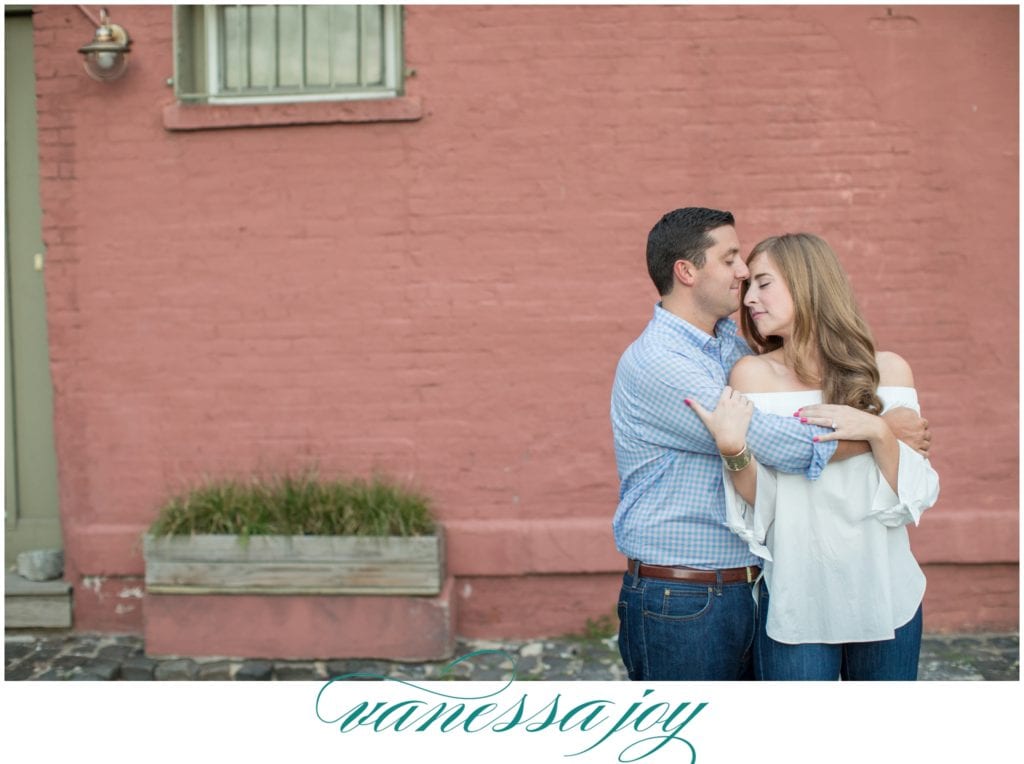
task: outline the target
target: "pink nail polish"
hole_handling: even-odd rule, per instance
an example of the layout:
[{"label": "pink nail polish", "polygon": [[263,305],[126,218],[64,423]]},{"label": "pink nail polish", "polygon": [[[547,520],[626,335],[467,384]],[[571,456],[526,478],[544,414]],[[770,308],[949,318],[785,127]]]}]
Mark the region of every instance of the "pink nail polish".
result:
[{"label": "pink nail polish", "polygon": [[692,404],[690,399],[684,399],[684,403],[689,407],[692,407]]},{"label": "pink nail polish", "polygon": [[807,423],[807,418],[803,418],[803,417],[800,419],[801,423]]},{"label": "pink nail polish", "polygon": [[812,440],[812,441],[816,443],[819,442],[819,438],[818,436],[814,436]]}]

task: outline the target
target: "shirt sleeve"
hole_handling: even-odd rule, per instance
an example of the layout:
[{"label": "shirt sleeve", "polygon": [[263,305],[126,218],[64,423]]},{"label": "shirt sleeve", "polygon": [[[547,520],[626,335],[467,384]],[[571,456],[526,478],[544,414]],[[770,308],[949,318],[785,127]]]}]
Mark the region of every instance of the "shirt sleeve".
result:
[{"label": "shirt sleeve", "polygon": [[[899,463],[897,475],[897,491],[893,491],[879,470],[879,485],[875,493],[869,515],[888,527],[897,527],[911,523],[918,525],[923,512],[935,504],[939,494],[939,478],[928,459],[903,442],[899,441]],[[907,387],[886,388],[884,412],[896,407],[907,407],[920,414],[920,405],[915,389]]]},{"label": "shirt sleeve", "polygon": [[897,527],[911,523],[918,525],[923,512],[935,504],[939,495],[939,476],[931,466],[929,460],[901,441],[898,441],[900,454],[897,479],[898,491],[894,492],[879,471],[879,485],[874,497],[869,515],[888,527]]},{"label": "shirt sleeve", "polygon": [[645,369],[643,374],[635,373],[630,381],[628,401],[630,415],[629,420],[642,440],[659,446],[688,452],[718,455],[718,450],[713,438],[695,413],[684,402],[686,398],[697,399],[707,410],[714,410],[724,385],[715,380],[699,363],[682,355],[672,355]]},{"label": "shirt sleeve", "polygon": [[816,480],[833,455],[838,445],[838,441],[813,442],[813,437],[830,431],[824,428],[802,424],[795,418],[766,413],[756,408],[747,435],[747,442],[759,462],[778,471],[803,475],[810,480]]},{"label": "shirt sleeve", "polygon": [[[706,410],[715,410],[724,384],[713,377],[696,361],[683,355],[672,355],[649,367],[646,373],[633,376],[631,403],[633,421],[641,425],[644,439],[657,445],[690,452],[719,455],[714,439],[697,416],[684,402],[685,398],[697,399]],[[803,474],[810,480],[817,479],[837,448],[836,441],[813,442],[814,435],[829,432],[823,428],[801,424],[796,418],[767,414],[756,409],[746,439],[758,460],[767,466],[788,473]]]},{"label": "shirt sleeve", "polygon": [[774,521],[777,491],[777,479],[774,472],[757,462],[757,485],[754,507],[750,506],[736,491],[728,471],[723,466],[723,482],[725,487],[726,509],[726,526],[746,543],[753,554],[769,561],[774,560],[765,543],[768,530]]}]

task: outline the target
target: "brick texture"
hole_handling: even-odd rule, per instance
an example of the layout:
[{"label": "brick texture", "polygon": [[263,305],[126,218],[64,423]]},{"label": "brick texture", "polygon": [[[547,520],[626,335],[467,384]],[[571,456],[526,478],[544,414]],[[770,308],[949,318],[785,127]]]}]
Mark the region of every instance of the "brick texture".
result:
[{"label": "brick texture", "polygon": [[[576,522],[606,522],[605,539],[584,536],[602,562],[589,589],[613,605],[609,581],[621,562],[608,552],[617,488],[607,403],[616,360],[648,320],[656,296],[642,264],[647,229],[668,209],[697,203],[734,211],[745,247],[780,231],[807,230],[828,238],[846,266],[881,348],[897,351],[911,363],[935,437],[946,533],[921,534],[918,552],[935,563],[1017,565],[1016,546],[990,542],[1018,525],[1017,7],[812,7],[409,6],[405,12],[406,93],[423,104],[418,121],[168,131],[162,114],[173,101],[171,8],[116,5],[111,16],[134,38],[128,74],[110,85],[86,78],[77,51],[92,27],[73,6],[39,6],[34,18],[48,311],[62,514],[69,578],[140,575],[138,538],[167,494],[200,477],[317,464],[326,472],[385,469],[430,491],[441,520],[472,529],[505,565],[481,591],[538,591],[515,581],[517,575],[566,574],[555,532]],[[138,612],[115,614],[116,596],[75,611],[79,627],[138,626]],[[1016,626],[1017,594],[1008,586],[977,614],[990,628]],[[507,626],[463,602],[460,629],[500,636]],[[489,566],[453,535],[466,574]],[[565,607],[563,620],[544,627],[557,633],[579,624],[579,613]],[[509,523],[522,523],[514,549],[504,541]]]}]

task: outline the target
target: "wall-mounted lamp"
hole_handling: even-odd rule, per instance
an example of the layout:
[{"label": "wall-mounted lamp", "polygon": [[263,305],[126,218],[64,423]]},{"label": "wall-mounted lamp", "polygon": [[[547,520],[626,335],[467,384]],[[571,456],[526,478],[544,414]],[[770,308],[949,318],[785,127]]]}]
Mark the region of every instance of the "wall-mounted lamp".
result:
[{"label": "wall-mounted lamp", "polygon": [[[106,8],[100,10],[100,21],[93,40],[79,49],[85,58],[84,67],[89,76],[100,81],[112,81],[123,75],[128,65],[127,54],[130,49],[131,41],[123,27],[110,23]],[[83,13],[95,22],[85,9],[79,6]]]}]

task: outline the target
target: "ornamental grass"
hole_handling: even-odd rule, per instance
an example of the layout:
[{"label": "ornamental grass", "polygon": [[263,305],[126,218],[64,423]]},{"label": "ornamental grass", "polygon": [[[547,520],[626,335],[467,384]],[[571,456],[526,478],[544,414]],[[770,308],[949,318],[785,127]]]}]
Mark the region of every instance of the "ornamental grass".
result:
[{"label": "ornamental grass", "polygon": [[435,526],[428,497],[378,473],[370,479],[322,479],[312,470],[294,474],[290,473],[264,478],[210,480],[170,499],[161,509],[149,532],[156,536],[203,534],[233,534],[245,538],[256,535],[344,535],[367,536],[418,536],[433,533]]}]

